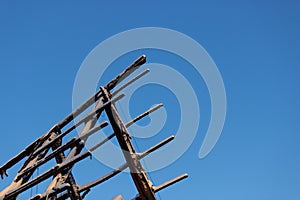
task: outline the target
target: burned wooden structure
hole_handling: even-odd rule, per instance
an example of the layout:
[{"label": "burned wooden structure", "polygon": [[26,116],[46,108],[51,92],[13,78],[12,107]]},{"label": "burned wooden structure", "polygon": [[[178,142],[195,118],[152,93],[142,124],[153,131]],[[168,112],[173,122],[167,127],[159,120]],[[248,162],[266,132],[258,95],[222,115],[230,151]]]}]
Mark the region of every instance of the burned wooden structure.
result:
[{"label": "burned wooden structure", "polygon": [[[162,104],[157,105],[128,122],[124,123],[120,117],[114,103],[122,98],[125,94],[119,94],[121,90],[129,85],[150,71],[148,69],[139,74],[132,79],[119,86],[121,82],[125,79],[146,62],[146,57],[143,55],[106,85],[101,87],[96,93],[64,119],[53,126],[50,130],[30,144],[21,152],[0,167],[0,174],[2,179],[8,175],[7,170],[24,159],[26,160],[10,185],[0,192],[0,200],[10,200],[17,199],[18,195],[47,179],[52,179],[45,192],[31,197],[30,200],[44,200],[51,199],[62,200],[66,199],[79,200],[84,199],[86,195],[93,187],[98,185],[111,178],[127,168],[130,168],[130,173],[137,190],[138,194],[134,199],[149,200],[156,200],[155,193],[187,177],[187,173],[182,175],[159,186],[153,186],[140,161],[144,157],[174,139],[174,135],[169,137],[145,151],[141,153],[137,152],[132,144],[130,134],[127,128],[134,123],[162,106]],[[114,137],[116,138],[125,158],[126,163],[109,173],[89,183],[82,185],[78,185],[75,181],[72,171],[73,166],[80,161],[92,155],[93,151]],[[82,152],[88,137],[110,124],[114,132],[109,136],[84,152]],[[29,179],[37,169],[52,159],[56,161],[56,165],[32,179]],[[81,125],[83,125],[80,134],[70,140],[63,142],[64,137]],[[102,112],[106,112],[108,120],[101,123],[98,122],[99,117]],[[72,124],[74,118],[79,118],[81,113],[93,106],[90,112]],[[116,85],[120,87],[115,89]]]}]

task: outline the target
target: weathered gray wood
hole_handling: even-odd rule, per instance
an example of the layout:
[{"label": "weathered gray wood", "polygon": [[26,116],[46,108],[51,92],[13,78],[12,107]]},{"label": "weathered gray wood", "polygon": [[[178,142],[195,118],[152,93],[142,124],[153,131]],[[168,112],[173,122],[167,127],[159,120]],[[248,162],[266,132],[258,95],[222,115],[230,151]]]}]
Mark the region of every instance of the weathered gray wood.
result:
[{"label": "weathered gray wood", "polygon": [[0,168],[0,174],[2,179],[4,174],[5,175],[8,176],[7,172],[6,171],[27,156],[32,153],[33,150],[40,146],[50,137],[51,133],[56,132],[58,128],[57,125],[54,125],[48,132],[44,134],[29,145],[22,151],[4,164]]},{"label": "weathered gray wood", "polygon": [[[130,173],[138,192],[136,199],[143,200],[156,200],[155,193],[187,177],[187,173],[158,186],[153,186],[140,162],[141,159],[174,139],[174,136],[171,136],[141,153],[136,152],[131,142],[130,134],[127,129],[132,124],[160,108],[162,104],[157,105],[144,112],[125,124],[120,117],[114,103],[125,95],[122,94],[112,99],[112,97],[129,85],[149,72],[149,68],[125,83],[111,93],[114,88],[143,64],[147,61],[144,55],[140,57],[131,65],[113,79],[105,86],[101,87],[94,95],[51,129],[28,146],[18,154],[0,167],[0,173],[1,177],[7,174],[7,170],[25,157],[28,157],[16,176],[13,182],[7,188],[0,192],[0,200],[15,200],[19,194],[39,183],[53,176],[53,178],[45,192],[34,196],[29,200],[47,200],[49,197],[52,200],[63,200],[67,199],[76,200],[82,200],[92,187],[96,186],[113,177],[125,169],[129,167]],[[78,162],[90,156],[92,151],[98,148],[115,136],[122,150],[126,163],[118,168],[102,177],[84,185],[78,186],[73,176],[72,171],[73,166]],[[84,146],[89,136],[107,125],[107,121],[97,125],[95,125],[102,111],[105,111],[107,115],[114,132],[105,139],[84,152],[80,153]],[[37,168],[55,157],[57,165],[29,181],[30,177]],[[68,141],[63,145],[62,138],[84,122],[84,126],[79,135]],[[93,104],[95,105],[91,112],[86,115],[76,123],[63,132],[62,129],[76,117],[77,117]],[[71,149],[67,156],[64,153],[67,149]],[[50,148],[52,148],[52,153],[46,155]],[[117,199],[123,199],[119,195]]]},{"label": "weathered gray wood", "polygon": [[58,164],[30,181],[13,190],[8,191],[3,199],[8,200],[13,197],[23,192],[41,182],[49,178],[56,173],[64,169],[68,168],[72,166],[76,163],[90,156],[91,156],[91,152],[87,151],[74,157],[66,162],[61,163],[63,164]]},{"label": "weathered gray wood", "polygon": [[133,78],[122,85],[111,93],[112,95],[113,96],[114,96],[118,93],[125,88],[139,79],[151,71],[148,69],[147,69],[145,70]]},{"label": "weathered gray wood", "polygon": [[[12,183],[10,185],[0,192],[0,199],[10,199],[8,200],[16,199],[16,196],[19,194],[13,194],[8,197],[7,198],[7,194],[11,192],[11,191],[18,190],[22,185],[27,183],[27,182],[30,178],[32,176],[33,172],[29,172],[23,176],[19,178],[18,173]],[[23,170],[32,166],[41,159],[45,156],[49,149],[49,148],[41,152],[40,155],[33,157],[30,156],[21,169],[19,173],[22,173],[22,169]],[[52,132],[49,137],[44,143],[50,142],[52,138],[56,137],[56,133]]]},{"label": "weathered gray wood", "polygon": [[47,148],[51,146],[58,140],[59,140],[68,134],[83,123],[87,122],[90,119],[97,115],[103,111],[105,107],[109,105],[109,103],[117,101],[124,97],[124,94],[121,94],[119,95],[113,99],[111,99],[111,101],[104,104],[100,107],[99,107],[88,114],[81,119],[75,124],[62,133],[60,134],[54,139],[49,143],[40,147],[33,152],[33,155],[37,155],[42,151]]},{"label": "weathered gray wood", "polygon": [[[96,126],[83,135],[82,136],[78,136],[72,139],[66,143],[67,144],[62,145],[56,149],[50,154],[46,156],[46,157],[40,160],[32,166],[29,168],[27,168],[17,175],[20,177],[29,172],[33,171],[40,166],[44,164],[55,157],[58,154],[63,152],[69,148],[75,145],[82,140],[83,137],[87,137],[99,130],[108,125],[107,121],[102,123]],[[56,163],[60,163],[62,162],[58,162]]]},{"label": "weathered gray wood", "polygon": [[[84,185],[80,186],[79,191],[81,192],[89,189],[95,186],[100,184],[109,179],[120,173],[120,172],[124,170],[129,166],[127,162],[116,169],[100,178],[93,181]],[[142,153],[138,153],[138,159],[142,159],[143,158],[154,151],[168,143],[174,139],[174,136],[171,136],[169,137],[155,145],[151,147],[144,152]]]},{"label": "weathered gray wood", "polygon": [[66,190],[71,187],[70,186],[68,183],[65,183],[61,185],[53,188],[51,190],[47,191],[46,192],[42,194],[38,194],[34,196],[27,200],[46,200],[51,197],[56,196],[56,194],[57,194]]},{"label": "weathered gray wood", "polygon": [[165,188],[178,182],[188,177],[188,174],[184,174],[182,175],[177,177],[158,186],[153,187],[155,193],[156,192],[157,192]]},{"label": "weathered gray wood", "polygon": [[158,104],[156,105],[145,112],[136,117],[132,120],[127,123],[126,122],[126,127],[130,126],[134,123],[140,120],[151,113],[155,111],[163,106],[163,104]]},{"label": "weathered gray wood", "polygon": [[109,82],[105,87],[110,91],[111,90],[118,84],[121,82],[136,70],[142,65],[146,62],[146,57],[147,56],[143,55],[139,57],[133,64],[128,67],[116,77]]}]

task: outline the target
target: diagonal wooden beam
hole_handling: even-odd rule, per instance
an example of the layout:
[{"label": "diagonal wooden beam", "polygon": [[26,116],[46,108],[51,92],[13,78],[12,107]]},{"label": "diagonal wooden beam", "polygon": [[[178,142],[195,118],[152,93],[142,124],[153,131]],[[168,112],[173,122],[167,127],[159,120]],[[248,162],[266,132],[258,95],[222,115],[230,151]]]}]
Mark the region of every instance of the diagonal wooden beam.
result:
[{"label": "diagonal wooden beam", "polygon": [[[121,119],[114,105],[110,103],[110,106],[106,107],[105,110],[112,127],[116,135],[117,140],[121,148],[126,161],[129,167],[131,176],[142,200],[156,200],[154,192],[152,188],[152,185],[142,165],[139,160],[138,156],[131,142],[130,135],[125,125]],[[111,95],[106,87],[101,87],[102,93],[103,93],[103,97],[105,101],[109,101],[111,99]]]}]

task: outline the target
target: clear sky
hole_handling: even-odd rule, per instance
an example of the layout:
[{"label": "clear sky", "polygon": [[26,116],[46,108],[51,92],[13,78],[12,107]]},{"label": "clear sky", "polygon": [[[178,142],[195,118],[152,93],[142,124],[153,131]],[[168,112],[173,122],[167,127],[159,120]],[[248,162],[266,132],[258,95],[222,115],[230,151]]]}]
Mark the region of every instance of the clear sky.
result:
[{"label": "clear sky", "polygon": [[[128,3],[120,2],[84,1],[0,1],[0,53],[1,129],[0,164],[5,162],[71,112],[72,108],[72,91],[77,72],[86,56],[102,41],[120,32],[130,29],[149,26],[169,28],[186,34],[202,45],[214,60],[223,78],[227,97],[227,113],[225,125],[221,137],[212,152],[202,160],[197,157],[210,117],[210,107],[208,91],[201,77],[190,75],[194,72],[180,70],[195,86],[201,109],[201,118],[199,131],[190,148],[173,164],[163,169],[150,173],[152,182],[156,185],[183,173],[189,173],[189,178],[160,192],[157,197],[163,199],[248,200],[265,200],[300,199],[300,151],[299,120],[300,110],[299,71],[300,22],[299,1],[233,1],[193,1],[179,2],[139,1]],[[134,115],[143,111],[153,104],[163,102],[170,113],[162,139],[177,130],[179,119],[175,117],[180,113],[175,107],[179,105],[170,92],[161,88],[154,88],[160,91],[157,100],[153,94],[148,99],[143,91],[137,91],[134,96],[138,106],[129,108]],[[127,200],[138,194],[128,174],[124,173],[92,189],[86,199],[109,199],[121,193]],[[81,184],[101,176],[110,169],[94,159],[78,163],[74,170],[75,179]],[[145,50],[122,56],[120,64],[129,64],[141,53],[147,54],[148,61],[182,66],[187,63],[167,53]],[[103,78],[103,84],[123,69],[116,62]],[[17,166],[9,170],[10,177],[0,181],[0,189],[5,188],[17,170]],[[19,199],[25,199],[37,192],[42,193],[43,184],[23,194]],[[146,147],[153,145],[153,141],[137,140],[143,150],[143,141]],[[147,119],[140,124],[148,124]],[[143,100],[145,104],[138,104]],[[45,169],[41,168],[39,174]]]}]

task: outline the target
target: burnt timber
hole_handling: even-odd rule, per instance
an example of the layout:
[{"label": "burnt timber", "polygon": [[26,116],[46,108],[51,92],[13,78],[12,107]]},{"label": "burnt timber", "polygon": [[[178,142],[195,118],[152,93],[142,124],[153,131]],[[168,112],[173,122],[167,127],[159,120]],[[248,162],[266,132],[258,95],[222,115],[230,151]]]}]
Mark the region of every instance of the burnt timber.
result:
[{"label": "burnt timber", "polygon": [[[130,170],[130,174],[138,193],[134,199],[139,200],[156,200],[155,193],[187,177],[186,173],[158,186],[154,186],[150,180],[140,161],[144,157],[173,140],[175,136],[171,136],[143,152],[136,152],[134,146],[131,141],[130,133],[127,128],[132,124],[158,109],[163,105],[159,104],[126,123],[123,122],[114,103],[122,98],[125,94],[117,94],[123,89],[149,72],[149,68],[120,86],[120,84],[146,62],[146,57],[143,55],[103,87],[102,85],[99,90],[80,106],[62,120],[56,124],[48,131],[29,145],[23,150],[0,167],[0,174],[2,179],[9,174],[6,172],[15,165],[25,159],[25,161],[13,180],[10,185],[0,192],[0,200],[14,200],[18,199],[18,195],[40,183],[47,179],[52,179],[45,192],[41,194],[37,194],[29,198],[29,200],[62,200],[66,199],[77,200],[85,199],[92,188],[102,183],[118,174],[127,168]],[[116,136],[116,138],[125,159],[126,163],[109,173],[93,181],[82,185],[78,185],[75,180],[72,171],[74,165],[88,157],[92,156],[92,152]],[[113,133],[86,151],[82,152],[87,140],[90,136],[108,125],[112,127]],[[38,168],[53,159],[57,164],[34,178],[30,179],[33,174]],[[79,135],[63,143],[63,138],[68,134],[81,125],[83,125]],[[77,121],[73,126],[71,122],[91,106],[93,106],[90,112]],[[102,112],[106,113],[108,121],[97,123]],[[120,195],[113,199],[123,199]]]}]

